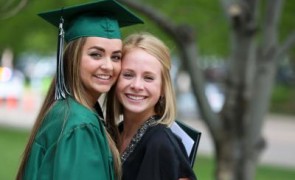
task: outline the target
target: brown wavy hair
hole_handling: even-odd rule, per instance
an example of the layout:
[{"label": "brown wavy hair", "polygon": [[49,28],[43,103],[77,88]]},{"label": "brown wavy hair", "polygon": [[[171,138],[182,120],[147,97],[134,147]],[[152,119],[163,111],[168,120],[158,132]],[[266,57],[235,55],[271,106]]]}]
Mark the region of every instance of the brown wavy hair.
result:
[{"label": "brown wavy hair", "polygon": [[[65,50],[63,59],[65,70],[64,68],[66,86],[70,93],[76,101],[80,103],[88,108],[93,110],[92,105],[84,97],[87,92],[83,86],[81,87],[82,82],[80,76],[80,66],[82,53],[82,49],[86,42],[87,38],[83,37],[68,43]],[[55,78],[54,78],[49,89],[37,118],[33,127],[27,144],[25,148],[21,162],[18,171],[16,178],[17,180],[21,180],[27,163],[32,146],[34,140],[37,133],[39,129],[42,124],[43,119],[52,106],[55,102],[54,98],[55,94]],[[114,142],[108,132],[106,131],[107,138],[111,151],[113,155],[114,162],[114,166],[117,178],[120,179],[121,175],[121,166],[119,153]],[[114,124],[113,122],[108,124]]]}]

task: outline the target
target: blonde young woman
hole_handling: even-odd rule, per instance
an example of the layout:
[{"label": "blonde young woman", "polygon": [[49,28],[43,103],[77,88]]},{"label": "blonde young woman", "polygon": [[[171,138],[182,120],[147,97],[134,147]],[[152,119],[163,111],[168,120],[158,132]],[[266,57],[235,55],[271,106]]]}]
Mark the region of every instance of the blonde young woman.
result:
[{"label": "blonde young woman", "polygon": [[[40,14],[41,17],[55,26],[59,27],[59,43],[61,49],[58,52],[57,74],[50,88],[32,131],[29,141],[26,147],[22,161],[16,179],[35,180],[52,179],[57,180],[64,179],[75,180],[80,179],[95,180],[100,179],[107,180],[120,179],[120,163],[119,154],[114,143],[108,134],[103,124],[103,119],[100,106],[97,102],[101,94],[107,92],[116,81],[121,69],[122,46],[122,42],[120,34],[120,27],[126,26],[143,22],[117,2],[110,0],[102,0],[86,4],[64,8]],[[64,54],[62,57],[63,37],[67,43]]]},{"label": "blonde young woman", "polygon": [[131,35],[125,39],[123,47],[123,56],[121,73],[116,84],[109,93],[107,97],[107,119],[110,123],[114,119],[119,122],[121,116],[123,121],[119,126],[119,132],[114,129],[112,134],[115,138],[120,151],[123,170],[123,180],[168,180],[188,179],[192,180],[196,179],[193,171],[190,166],[184,147],[179,138],[174,135],[169,127],[174,121],[176,113],[175,97],[171,81],[170,73],[171,65],[169,50],[163,42],[151,34],[145,33],[140,33]]}]

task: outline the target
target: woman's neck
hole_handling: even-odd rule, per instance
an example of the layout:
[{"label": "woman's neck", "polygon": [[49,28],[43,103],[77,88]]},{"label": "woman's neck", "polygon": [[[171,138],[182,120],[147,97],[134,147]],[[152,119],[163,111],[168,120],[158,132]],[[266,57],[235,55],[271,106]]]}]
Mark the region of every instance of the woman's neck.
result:
[{"label": "woman's neck", "polygon": [[98,102],[99,95],[96,96],[98,97],[94,97],[89,94],[84,94],[86,95],[78,96],[76,95],[75,97],[77,100],[78,101],[82,104],[90,109],[94,109],[95,104]]},{"label": "woman's neck", "polygon": [[137,131],[145,121],[147,119],[144,117],[139,115],[124,113],[123,118],[123,130],[122,135],[124,139],[127,138],[132,138]]},{"label": "woman's neck", "polygon": [[120,136],[121,136],[121,139],[122,145],[120,149],[120,153],[121,151],[122,153],[129,144],[134,135],[136,134],[138,130],[150,117],[154,115],[155,114],[139,114],[129,113],[125,112],[123,115],[123,130]]},{"label": "woman's neck", "polygon": [[123,121],[124,131],[128,132],[132,132],[127,134],[134,134],[134,132],[136,133],[137,131],[144,123],[146,121],[152,116],[156,114],[154,112],[142,113],[137,113],[129,112],[125,111],[123,114]]}]

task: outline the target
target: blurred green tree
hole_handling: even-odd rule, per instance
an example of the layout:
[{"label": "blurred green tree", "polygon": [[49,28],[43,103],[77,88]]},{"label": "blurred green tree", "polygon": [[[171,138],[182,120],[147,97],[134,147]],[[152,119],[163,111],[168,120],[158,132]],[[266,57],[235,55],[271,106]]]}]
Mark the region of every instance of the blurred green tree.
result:
[{"label": "blurred green tree", "polygon": [[[47,54],[51,54],[56,50],[57,36],[57,30],[46,22],[41,19],[37,14],[41,12],[69,5],[73,5],[84,1],[78,0],[71,0],[64,1],[54,0],[50,1],[26,0],[17,0],[7,1],[1,0],[0,15],[0,56],[6,48],[11,49],[16,58],[14,59],[17,61],[20,55],[25,52],[35,53],[41,55]],[[84,0],[85,3],[88,2]]]}]

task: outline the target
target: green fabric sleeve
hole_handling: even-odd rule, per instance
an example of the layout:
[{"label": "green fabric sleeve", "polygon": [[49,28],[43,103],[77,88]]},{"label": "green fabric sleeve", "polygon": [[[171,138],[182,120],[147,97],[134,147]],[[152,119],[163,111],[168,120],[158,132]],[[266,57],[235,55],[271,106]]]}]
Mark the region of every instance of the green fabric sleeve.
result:
[{"label": "green fabric sleeve", "polygon": [[96,179],[109,179],[110,174],[108,174],[109,170],[108,163],[112,157],[109,152],[108,147],[104,147],[107,145],[100,131],[96,130],[98,129],[88,124],[86,125],[82,125],[63,135],[60,139],[57,146],[56,153],[54,159],[53,179],[57,180],[66,179],[76,180],[81,179],[85,179],[89,180]]},{"label": "green fabric sleeve", "polygon": [[58,142],[54,144],[46,150],[43,146],[40,145],[35,141],[32,147],[31,157],[27,165],[27,170],[23,179],[26,180],[62,180],[66,179],[75,180],[113,180],[114,176],[113,163],[112,156],[102,132],[99,128],[90,124],[82,124],[63,134],[60,138]]}]

